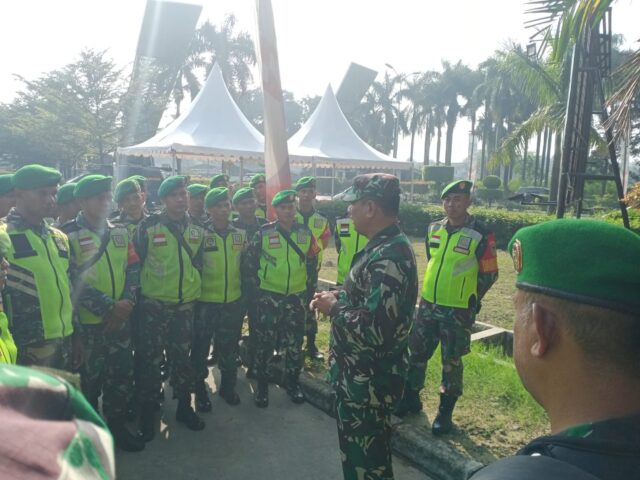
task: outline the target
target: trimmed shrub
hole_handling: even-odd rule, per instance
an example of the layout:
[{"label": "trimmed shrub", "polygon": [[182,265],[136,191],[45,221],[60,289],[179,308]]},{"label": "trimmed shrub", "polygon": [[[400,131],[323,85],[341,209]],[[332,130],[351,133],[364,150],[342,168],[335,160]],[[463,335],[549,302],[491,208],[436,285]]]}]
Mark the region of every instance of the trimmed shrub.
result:
[{"label": "trimmed shrub", "polygon": [[502,183],[501,179],[498,176],[494,175],[488,175],[482,180],[482,184],[488,189],[499,189]]}]

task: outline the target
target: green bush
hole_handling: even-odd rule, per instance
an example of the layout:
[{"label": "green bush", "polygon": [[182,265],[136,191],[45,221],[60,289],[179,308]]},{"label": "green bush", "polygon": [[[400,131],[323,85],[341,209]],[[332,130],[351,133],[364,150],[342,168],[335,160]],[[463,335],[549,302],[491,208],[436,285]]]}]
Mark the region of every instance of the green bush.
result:
[{"label": "green bush", "polygon": [[511,192],[515,193],[520,187],[521,185],[521,180],[519,179],[512,179],[508,184],[508,191]]},{"label": "green bush", "polygon": [[488,175],[482,180],[482,184],[488,189],[499,189],[502,183],[501,179],[498,176],[494,175]]}]

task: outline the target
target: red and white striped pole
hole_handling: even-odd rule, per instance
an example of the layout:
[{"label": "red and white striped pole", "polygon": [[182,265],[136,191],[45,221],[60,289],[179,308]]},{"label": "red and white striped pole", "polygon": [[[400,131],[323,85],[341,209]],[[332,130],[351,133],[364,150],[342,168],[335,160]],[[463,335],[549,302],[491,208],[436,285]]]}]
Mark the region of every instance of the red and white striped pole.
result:
[{"label": "red and white striped pole", "polygon": [[264,102],[264,126],[265,148],[264,154],[268,211],[267,215],[271,220],[275,219],[275,214],[271,205],[271,200],[276,192],[291,187],[291,177],[287,145],[285,115],[280,76],[275,29],[271,0],[256,0],[258,33],[258,57],[262,81]]}]

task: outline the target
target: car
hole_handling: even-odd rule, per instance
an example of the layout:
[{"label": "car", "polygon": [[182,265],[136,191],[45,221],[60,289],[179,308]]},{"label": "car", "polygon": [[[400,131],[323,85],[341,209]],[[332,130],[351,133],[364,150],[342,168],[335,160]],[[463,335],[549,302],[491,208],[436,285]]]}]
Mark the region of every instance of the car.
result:
[{"label": "car", "polygon": [[550,190],[546,187],[532,186],[528,186],[526,187],[520,187],[513,196],[507,198],[510,200],[515,201],[519,201],[522,203],[533,203],[537,201],[548,201],[549,199]]}]

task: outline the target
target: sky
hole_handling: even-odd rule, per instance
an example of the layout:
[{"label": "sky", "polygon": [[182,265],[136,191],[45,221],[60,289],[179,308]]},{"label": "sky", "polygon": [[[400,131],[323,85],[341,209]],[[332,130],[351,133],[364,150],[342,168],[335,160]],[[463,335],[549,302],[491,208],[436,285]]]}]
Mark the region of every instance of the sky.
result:
[{"label": "sky", "polygon": [[[460,61],[473,67],[510,42],[526,44],[533,31],[525,28],[527,4],[517,0],[449,0],[436,2],[431,0],[272,0],[278,44],[282,85],[299,97],[322,94],[330,82],[336,89],[352,61],[383,73],[386,63],[405,73],[438,69],[442,60]],[[0,45],[0,102],[10,102],[21,85],[14,79],[14,73],[30,79],[74,61],[83,47],[106,50],[120,66],[130,65],[133,60],[146,0],[5,0],[0,3]],[[203,5],[200,21],[221,22],[228,12],[237,16],[237,28],[255,35],[255,0],[188,0]],[[618,0],[613,9],[613,32],[625,35],[627,46],[637,48],[640,37],[640,1]],[[454,160],[465,158],[468,142],[468,125],[462,120],[455,134]],[[407,158],[408,141],[403,141],[398,156]],[[421,148],[415,158],[421,159]]]}]

